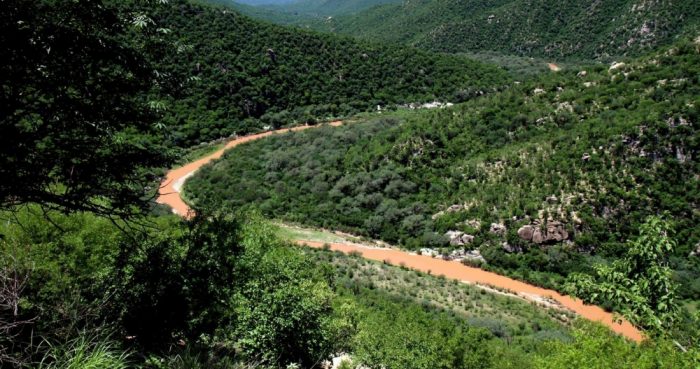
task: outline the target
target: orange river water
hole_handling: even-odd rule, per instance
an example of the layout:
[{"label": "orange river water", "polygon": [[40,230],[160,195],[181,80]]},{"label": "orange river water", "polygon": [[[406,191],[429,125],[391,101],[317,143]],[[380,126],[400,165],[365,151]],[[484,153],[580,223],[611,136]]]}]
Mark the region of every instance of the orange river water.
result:
[{"label": "orange river water", "polygon": [[[574,312],[584,318],[602,323],[615,332],[637,342],[643,341],[644,335],[626,320],[619,321],[610,313],[597,306],[584,304],[582,300],[561,294],[555,291],[534,286],[511,278],[453,261],[448,261],[415,254],[393,248],[369,247],[351,243],[330,243],[331,249],[341,251],[345,253],[358,252],[365,258],[389,263],[393,265],[401,265],[416,270],[468,283],[489,286],[505,290],[529,300],[536,301],[544,298],[554,300],[559,305]],[[266,132],[237,138],[227,143],[225,147],[207,156],[176,169],[169,171],[161,185],[157,202],[170,206],[176,214],[188,218],[194,214],[180,196],[180,188],[186,179],[202,166],[221,157],[226,150],[243,143],[286,132],[303,130],[315,127],[306,125],[292,128]],[[310,240],[296,240],[297,243],[318,248],[322,247],[324,243]],[[332,126],[343,125],[339,120],[328,124]]]}]

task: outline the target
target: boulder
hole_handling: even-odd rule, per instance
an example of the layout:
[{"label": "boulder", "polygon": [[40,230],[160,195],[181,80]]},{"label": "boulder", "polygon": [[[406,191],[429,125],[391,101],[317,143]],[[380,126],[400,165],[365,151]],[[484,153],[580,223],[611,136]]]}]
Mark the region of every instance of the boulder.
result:
[{"label": "boulder", "polygon": [[424,248],[420,249],[420,255],[428,256],[430,257],[434,257],[439,255],[439,252],[436,250],[429,248]]},{"label": "boulder", "polygon": [[528,241],[532,240],[535,228],[533,226],[529,225],[525,225],[518,229],[517,233],[520,238],[524,240]]},{"label": "boulder", "polygon": [[484,264],[487,262],[486,261],[481,254],[479,250],[473,250],[465,252],[463,260],[464,259],[468,259],[467,260],[479,262]]},{"label": "boulder", "polygon": [[623,67],[626,65],[624,62],[613,62],[609,69],[610,71],[622,68]]},{"label": "boulder", "polygon": [[449,240],[450,245],[455,246],[462,246],[468,244],[472,242],[474,238],[474,236],[467,234],[463,232],[454,230],[455,231],[449,231],[444,234]]},{"label": "boulder", "polygon": [[545,93],[545,90],[541,88],[537,88],[533,90],[533,94],[537,95]]},{"label": "boulder", "polygon": [[562,241],[568,239],[569,235],[564,226],[561,222],[557,221],[548,221],[546,229],[547,233],[546,238],[547,241],[553,241],[557,242]]},{"label": "boulder", "polygon": [[690,253],[689,256],[691,257],[695,256],[700,257],[700,242],[696,244],[696,246],[695,250]]},{"label": "boulder", "polygon": [[520,253],[523,251],[521,247],[517,246],[510,245],[508,242],[503,242],[502,245],[502,247],[506,252],[511,253]]},{"label": "boulder", "polygon": [[455,246],[460,246],[464,245],[464,244],[461,239],[464,234],[464,232],[458,231],[449,231],[445,233],[445,238],[446,236],[449,240],[450,245]]},{"label": "boulder", "polygon": [[521,239],[538,244],[568,240],[569,235],[565,228],[564,224],[558,221],[550,220],[544,229],[540,226],[539,221],[535,221],[532,225],[524,225],[518,230],[518,234]]},{"label": "boulder", "polygon": [[579,77],[583,77],[587,76],[587,71],[583,70],[581,70],[581,71],[577,73],[578,78]]},{"label": "boulder", "polygon": [[544,242],[545,238],[539,226],[535,226],[534,230],[533,231],[532,242],[537,243],[535,244],[540,244]]},{"label": "boulder", "polygon": [[465,234],[461,237],[462,242],[466,245],[466,244],[470,244],[474,239],[474,237],[473,235]]},{"label": "boulder", "polygon": [[507,229],[505,225],[498,223],[492,223],[489,230],[491,233],[503,236],[506,234]]},{"label": "boulder", "polygon": [[479,230],[481,227],[481,223],[479,220],[475,219],[471,219],[464,222],[464,224],[468,226],[477,230]]}]

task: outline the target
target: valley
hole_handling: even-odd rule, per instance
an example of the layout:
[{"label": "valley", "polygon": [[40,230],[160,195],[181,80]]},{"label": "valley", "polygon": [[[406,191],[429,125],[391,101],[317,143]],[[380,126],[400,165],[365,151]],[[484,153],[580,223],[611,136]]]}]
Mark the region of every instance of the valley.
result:
[{"label": "valley", "polygon": [[697,369],[700,363],[700,9],[693,1],[596,0],[551,2],[539,0],[0,0],[0,321],[0,368],[22,369]]},{"label": "valley", "polygon": [[[371,246],[334,240],[336,242],[327,242],[312,240],[302,236],[293,238],[293,241],[299,244],[317,248],[321,248],[325,245],[329,245],[331,250],[340,251],[349,254],[355,252],[368,259],[409,268],[426,273],[432,273],[465,283],[489,286],[505,290],[527,300],[540,303],[550,299],[556,302],[554,308],[562,308],[570,310],[589,320],[598,321],[608,326],[614,331],[636,341],[642,341],[642,334],[628,322],[617,323],[612,314],[604,311],[599,307],[587,306],[580,300],[573,299],[551,290],[547,290],[533,286],[502,276],[475,268],[426,256],[422,256],[391,248]],[[192,211],[182,200],[178,189],[173,188],[173,184],[184,179],[206,164],[221,157],[225,148],[214,153],[168,173],[165,180],[160,188],[160,195],[157,201],[171,207],[176,214],[187,217],[191,216]],[[265,134],[249,136],[233,140],[225,145],[226,149],[234,147],[240,144],[269,136],[278,132],[269,132]],[[283,132],[305,129],[309,126],[302,126],[295,130],[283,130]],[[330,126],[339,126],[341,122],[331,122]]]}]

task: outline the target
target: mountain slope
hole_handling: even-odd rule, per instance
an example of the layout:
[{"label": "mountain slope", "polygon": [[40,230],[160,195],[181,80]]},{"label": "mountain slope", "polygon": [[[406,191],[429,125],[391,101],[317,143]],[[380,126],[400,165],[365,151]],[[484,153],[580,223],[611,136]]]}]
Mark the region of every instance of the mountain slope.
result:
[{"label": "mountain slope", "polygon": [[335,16],[345,14],[351,14],[380,5],[401,3],[401,0],[303,0],[290,3],[267,7],[273,10],[291,13],[302,13],[319,16]]},{"label": "mountain slope", "polygon": [[358,233],[396,243],[415,250],[428,246],[449,249],[478,248],[491,266],[536,283],[556,287],[570,272],[585,272],[601,258],[612,260],[620,257],[642,221],[649,215],[665,213],[672,219],[679,245],[672,261],[684,297],[700,301],[700,261],[693,255],[699,245],[698,181],[700,146],[697,133],[700,101],[700,39],[633,62],[545,77],[531,83],[516,85],[506,91],[467,102],[453,109],[401,115],[397,118],[358,125],[275,137],[237,148],[187,182],[185,189],[192,201],[205,208],[239,207],[252,202],[269,216]]},{"label": "mountain slope", "polygon": [[436,51],[456,52],[479,51],[485,50],[522,55],[556,58],[574,57],[579,58],[605,58],[613,56],[638,54],[673,41],[677,35],[691,33],[697,29],[700,19],[700,9],[694,1],[615,0],[611,1],[585,0],[564,0],[555,4],[544,0],[447,0],[443,1],[413,0],[401,4],[376,7],[352,16],[311,24],[315,28],[377,40],[392,42],[400,42]]},{"label": "mountain slope", "polygon": [[163,88],[171,97],[167,100],[166,123],[176,129],[173,138],[178,145],[186,145],[270,126],[325,119],[392,104],[438,99],[451,100],[490,90],[506,81],[506,74],[496,68],[462,58],[437,55],[410,49],[385,46],[277,26],[253,20],[229,9],[192,4],[181,0],[161,8],[155,16],[158,25],[172,30],[173,45],[154,58],[160,75],[167,78]]},{"label": "mountain slope", "polygon": [[251,17],[264,20],[283,25],[293,25],[302,28],[317,28],[323,31],[325,23],[331,21],[335,16],[352,15],[373,7],[389,4],[398,4],[400,0],[305,0],[281,2],[257,2],[228,0],[201,0],[202,2],[217,5],[221,5],[235,9],[240,12]]}]

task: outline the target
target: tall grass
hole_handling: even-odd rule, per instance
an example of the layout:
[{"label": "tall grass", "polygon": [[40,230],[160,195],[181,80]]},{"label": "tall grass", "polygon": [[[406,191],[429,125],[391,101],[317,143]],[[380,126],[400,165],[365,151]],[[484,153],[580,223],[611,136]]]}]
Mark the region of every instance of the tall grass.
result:
[{"label": "tall grass", "polygon": [[36,369],[126,369],[130,367],[129,362],[129,354],[118,347],[118,346],[106,339],[82,333],[79,337],[62,345],[51,345],[49,350]]}]

